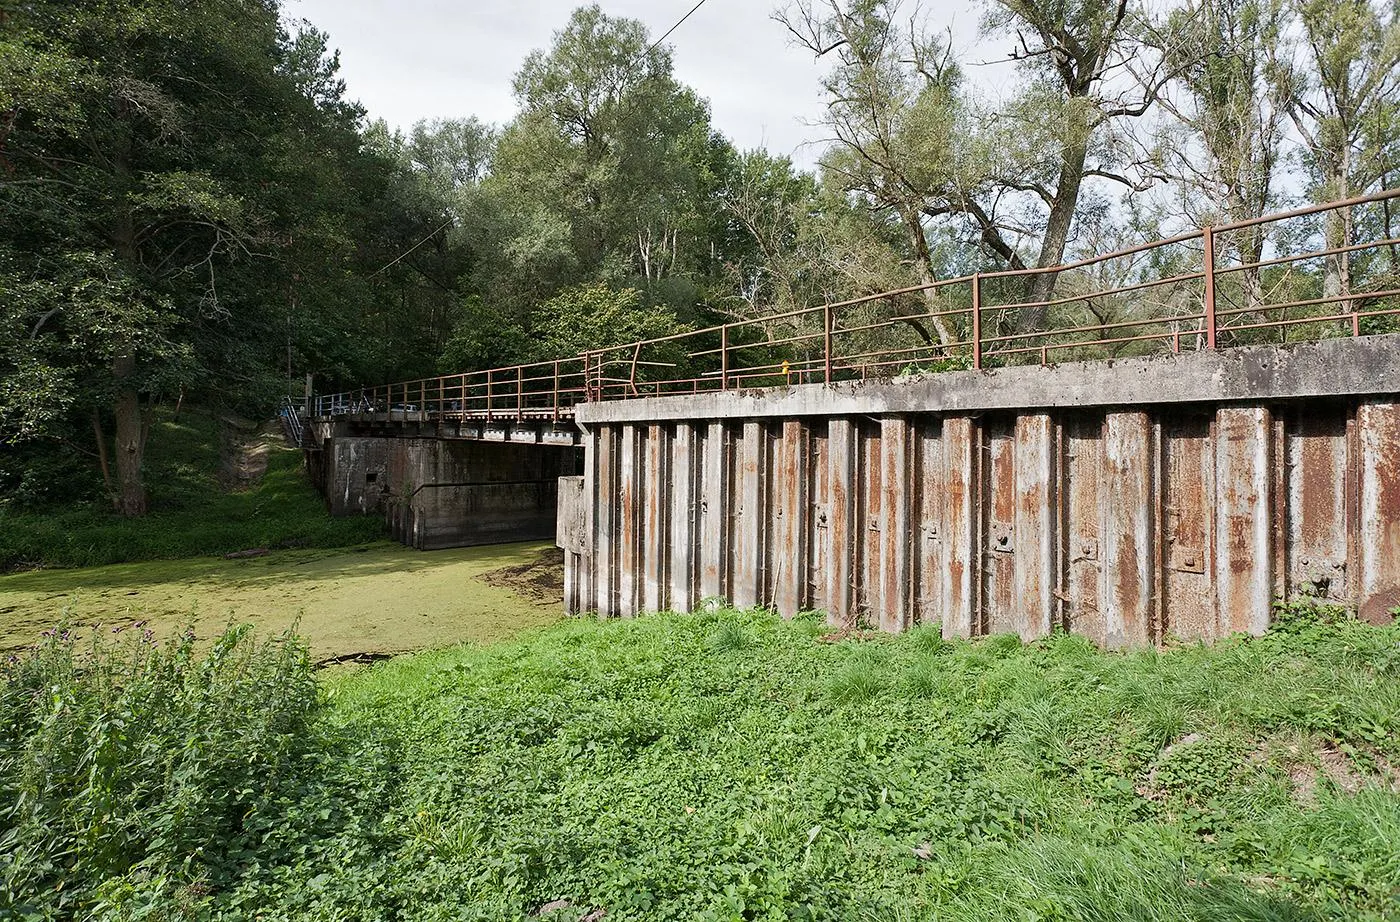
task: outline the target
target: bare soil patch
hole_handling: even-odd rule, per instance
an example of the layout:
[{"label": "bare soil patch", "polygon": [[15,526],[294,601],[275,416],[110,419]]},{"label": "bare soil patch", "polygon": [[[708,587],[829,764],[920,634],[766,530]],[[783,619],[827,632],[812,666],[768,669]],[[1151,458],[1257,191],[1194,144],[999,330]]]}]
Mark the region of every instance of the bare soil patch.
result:
[{"label": "bare soil patch", "polygon": [[557,547],[549,547],[541,550],[532,561],[522,564],[509,566],[484,573],[482,579],[490,585],[506,589],[540,603],[562,604],[564,600],[564,551]]}]

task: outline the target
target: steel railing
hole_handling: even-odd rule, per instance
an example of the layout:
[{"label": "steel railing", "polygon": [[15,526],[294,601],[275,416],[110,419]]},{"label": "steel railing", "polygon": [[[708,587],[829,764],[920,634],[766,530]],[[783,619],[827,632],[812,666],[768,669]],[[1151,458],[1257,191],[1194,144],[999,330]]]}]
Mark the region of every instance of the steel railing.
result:
[{"label": "steel railing", "polygon": [[[364,388],[314,398],[316,416],[379,413],[406,418],[459,417],[488,421],[561,420],[582,402],[802,383],[823,383],[958,368],[974,369],[1306,340],[1400,329],[1400,237],[1391,232],[1389,206],[1400,190],[1388,191],[1202,229],[1057,266],[984,272],[660,337],[545,361]],[[1344,220],[1355,242],[1321,247],[1327,223]],[[1034,300],[1027,296],[1034,279],[1053,274],[1055,296]]]},{"label": "steel railing", "polygon": [[304,447],[304,437],[305,429],[303,417],[306,408],[303,403],[294,401],[290,396],[284,396],[282,405],[279,409],[279,416],[282,423],[284,434],[289,442],[296,447]]}]

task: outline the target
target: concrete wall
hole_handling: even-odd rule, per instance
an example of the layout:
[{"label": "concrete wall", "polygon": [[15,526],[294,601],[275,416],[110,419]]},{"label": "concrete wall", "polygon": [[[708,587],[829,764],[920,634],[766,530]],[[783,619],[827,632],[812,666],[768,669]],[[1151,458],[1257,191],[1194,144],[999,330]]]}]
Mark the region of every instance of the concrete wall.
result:
[{"label": "concrete wall", "polygon": [[1258,348],[1123,362],[947,374],[912,381],[602,403],[578,408],[587,432],[585,474],[561,487],[559,542],[566,550],[566,606],[618,616],[663,608],[690,609],[709,596],[792,613],[823,608],[836,623],[870,623],[895,632],[917,623],[938,623],[949,637],[1014,632],[1029,640],[1059,628],[1082,633],[1111,648],[1264,630],[1273,599],[1314,596],[1356,606],[1367,621],[1384,621],[1400,598],[1400,339],[1378,337],[1282,349]]},{"label": "concrete wall", "polygon": [[415,548],[429,549],[555,538],[558,478],[578,469],[580,451],[567,447],[390,435],[364,436],[325,431],[317,464],[309,465],[314,475],[318,473],[332,515],[382,514],[395,538]]}]

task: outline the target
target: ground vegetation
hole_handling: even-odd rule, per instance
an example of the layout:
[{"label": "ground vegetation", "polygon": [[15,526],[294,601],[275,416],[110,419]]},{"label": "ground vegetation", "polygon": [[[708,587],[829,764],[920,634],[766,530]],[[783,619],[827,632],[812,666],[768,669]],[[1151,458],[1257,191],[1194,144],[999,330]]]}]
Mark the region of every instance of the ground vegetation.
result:
[{"label": "ground vegetation", "polygon": [[1010,919],[1299,920],[1391,918],[1400,888],[1400,663],[1395,628],[1362,626],[1335,609],[1299,604],[1279,611],[1269,635],[1109,655],[1070,635],[1023,646],[1013,635],[952,644],[927,627],[900,637],[826,631],[819,619],[723,610],[604,623],[578,618],[513,643],[429,652],[315,683],[305,650],[291,637],[261,645],[235,631],[202,658],[183,643],[156,647],[145,637],[94,652],[60,632],[6,668],[0,718],[0,809],[6,817],[0,906],[14,918],[329,919]]}]

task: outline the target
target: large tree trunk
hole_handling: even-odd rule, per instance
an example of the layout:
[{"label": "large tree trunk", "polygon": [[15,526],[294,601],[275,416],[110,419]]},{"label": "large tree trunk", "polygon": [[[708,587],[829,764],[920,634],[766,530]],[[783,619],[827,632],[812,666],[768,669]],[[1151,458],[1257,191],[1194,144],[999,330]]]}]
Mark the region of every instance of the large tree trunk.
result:
[{"label": "large tree trunk", "polygon": [[146,435],[145,422],[138,393],[129,379],[135,370],[134,357],[123,356],[114,361],[113,372],[118,384],[117,396],[113,404],[115,423],[115,464],[117,476],[114,497],[115,508],[122,515],[131,517],[144,516],[147,511],[147,499],[143,473],[143,464]]},{"label": "large tree trunk", "polygon": [[[915,253],[915,267],[921,284],[928,286],[935,282],[931,254],[922,224],[917,213],[909,209],[905,209],[903,215],[905,226]],[[946,345],[954,340],[943,317],[934,316],[930,318],[938,336],[940,345]],[[924,299],[931,313],[944,309],[936,291],[927,288],[924,292]]]},{"label": "large tree trunk", "polygon": [[[116,484],[112,494],[116,511],[125,516],[136,517],[146,515],[147,501],[143,475],[143,466],[146,432],[139,394],[134,379],[137,366],[135,354],[128,347],[119,352],[112,362],[112,373],[116,394],[112,407],[114,418],[114,464],[116,471]],[[139,270],[141,264],[133,211],[130,202],[123,197],[112,229],[111,240],[117,255],[133,270]],[[129,183],[132,172],[128,162],[129,148],[118,145],[113,156],[114,172]]]},{"label": "large tree trunk", "polygon": [[[1323,297],[1335,298],[1350,294],[1351,284],[1350,253],[1336,253],[1325,258]],[[1325,247],[1329,250],[1344,248],[1351,243],[1351,218],[1350,207],[1327,212],[1324,223]],[[1329,313],[1347,313],[1353,308],[1349,299],[1327,303],[1326,308]]]},{"label": "large tree trunk", "polygon": [[[1337,253],[1325,257],[1323,295],[1328,299],[1350,294],[1351,288],[1351,258],[1349,253]],[[1348,207],[1327,211],[1324,220],[1324,246],[1329,250],[1344,248],[1350,244],[1352,235],[1352,209]],[[1330,199],[1335,200],[1347,199],[1351,193],[1349,178],[1351,170],[1349,150],[1345,147],[1332,158],[1331,169],[1332,175],[1327,183]],[[1325,304],[1328,313],[1345,313],[1352,309],[1351,302],[1344,300]]]},{"label": "large tree trunk", "polygon": [[94,408],[91,415],[91,422],[95,439],[100,471],[103,479],[104,489],[116,508],[116,492],[113,485],[108,457],[106,438],[102,425],[99,410]]},{"label": "large tree trunk", "polygon": [[[1060,174],[1037,262],[1037,268],[1050,268],[1062,263],[1079,196],[1087,154],[1087,143],[1073,143],[1063,147]],[[1058,273],[1048,272],[1030,276],[1030,281],[1027,287],[1027,301],[1033,304],[1050,300],[1058,281]],[[1024,331],[1044,330],[1049,311],[1048,306],[1040,304],[1023,310],[1017,326]]]}]

